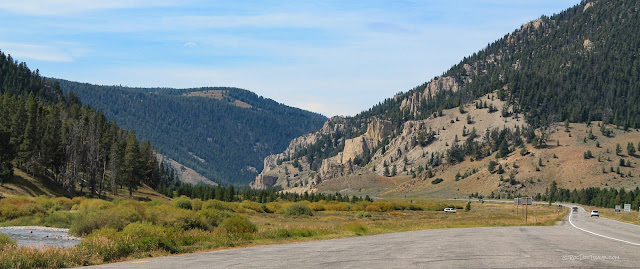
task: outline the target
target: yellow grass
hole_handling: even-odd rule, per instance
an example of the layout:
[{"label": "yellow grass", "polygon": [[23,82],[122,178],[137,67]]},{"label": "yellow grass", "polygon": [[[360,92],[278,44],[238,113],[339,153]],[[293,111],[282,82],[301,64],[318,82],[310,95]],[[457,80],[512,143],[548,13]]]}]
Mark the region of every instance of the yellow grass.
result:
[{"label": "yellow grass", "polygon": [[[171,204],[161,201],[143,202],[127,200],[116,200],[112,202],[97,199],[77,198],[71,199],[14,197],[0,200],[0,215],[6,218],[0,225],[37,225],[49,222],[58,227],[71,227],[72,233],[87,236],[79,246],[66,249],[51,248],[40,251],[6,245],[0,255],[0,268],[10,268],[27,260],[32,261],[25,268],[78,266],[144,257],[212,250],[232,247],[316,240],[425,229],[535,225],[554,225],[567,211],[558,212],[556,206],[529,206],[526,221],[522,211],[517,216],[513,205],[500,203],[471,203],[471,211],[464,211],[467,201],[420,198],[413,201],[400,199],[353,203],[339,202],[299,202],[299,204],[313,204],[316,209],[311,216],[305,215],[289,216],[279,212],[294,203],[288,202],[273,202],[263,205],[249,201],[228,203],[212,200],[202,202],[198,199],[178,198]],[[446,213],[440,210],[445,207],[457,207],[459,213]],[[50,219],[49,213],[62,213],[59,217],[68,216],[70,221],[63,218]],[[193,209],[187,209],[182,205],[189,202]],[[15,212],[11,216],[6,212]]]},{"label": "yellow grass", "polygon": [[619,221],[633,224],[640,225],[640,214],[637,209],[631,212],[623,212],[624,208],[622,207],[620,212],[616,213],[614,208],[608,208],[592,207],[586,206],[583,208],[589,212],[592,210],[598,210],[601,217],[607,218]]}]

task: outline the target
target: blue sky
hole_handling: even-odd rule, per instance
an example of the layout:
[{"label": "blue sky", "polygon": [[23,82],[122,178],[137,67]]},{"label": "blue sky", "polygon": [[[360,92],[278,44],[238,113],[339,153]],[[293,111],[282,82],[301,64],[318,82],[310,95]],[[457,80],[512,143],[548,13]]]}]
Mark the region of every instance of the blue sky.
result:
[{"label": "blue sky", "polygon": [[97,84],[143,87],[170,87],[233,86],[247,89],[279,102],[328,115],[353,115],[401,91],[406,91],[442,73],[462,59],[540,15],[552,15],[578,3],[577,0],[502,1],[494,0],[458,1],[199,1],[149,0],[139,1],[117,0],[52,0],[48,1],[20,0],[0,0],[0,49],[46,76]]}]

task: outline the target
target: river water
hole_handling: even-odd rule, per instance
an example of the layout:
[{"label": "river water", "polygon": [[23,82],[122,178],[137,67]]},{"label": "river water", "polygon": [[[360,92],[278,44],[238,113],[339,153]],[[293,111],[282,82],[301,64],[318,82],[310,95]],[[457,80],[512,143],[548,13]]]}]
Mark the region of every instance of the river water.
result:
[{"label": "river water", "polygon": [[68,235],[68,229],[37,226],[12,226],[10,227],[0,227],[0,233],[6,234],[7,236],[16,241],[19,247],[27,246],[39,248],[48,246],[57,247],[71,247],[80,243],[82,239]]}]

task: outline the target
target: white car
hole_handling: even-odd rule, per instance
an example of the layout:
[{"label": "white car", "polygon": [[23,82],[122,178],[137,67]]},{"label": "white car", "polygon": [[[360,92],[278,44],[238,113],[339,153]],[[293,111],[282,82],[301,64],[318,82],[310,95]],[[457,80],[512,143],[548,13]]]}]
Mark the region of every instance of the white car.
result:
[{"label": "white car", "polygon": [[453,208],[446,208],[445,207],[444,212],[449,213],[456,213],[456,210]]},{"label": "white car", "polygon": [[591,217],[595,217],[593,216],[599,217],[599,211],[597,210],[592,210],[590,214]]}]

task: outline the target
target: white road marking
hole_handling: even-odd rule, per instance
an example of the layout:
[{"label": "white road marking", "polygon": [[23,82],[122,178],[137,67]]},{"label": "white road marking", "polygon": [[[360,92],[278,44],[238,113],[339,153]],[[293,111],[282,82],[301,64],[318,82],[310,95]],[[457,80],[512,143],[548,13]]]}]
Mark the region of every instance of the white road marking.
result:
[{"label": "white road marking", "polygon": [[633,245],[640,246],[640,244],[619,239],[610,237],[603,235],[578,227],[577,226],[573,224],[571,219],[573,214],[570,213],[569,221],[571,225],[575,228],[588,233],[605,238],[612,240],[618,241],[626,243]]}]

